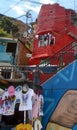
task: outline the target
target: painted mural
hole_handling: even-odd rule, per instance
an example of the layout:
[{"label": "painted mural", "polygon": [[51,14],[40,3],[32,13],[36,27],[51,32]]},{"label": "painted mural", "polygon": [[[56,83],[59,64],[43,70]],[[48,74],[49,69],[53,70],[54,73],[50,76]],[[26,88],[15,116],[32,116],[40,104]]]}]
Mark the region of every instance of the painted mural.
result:
[{"label": "painted mural", "polygon": [[44,101],[45,99],[44,108],[43,127],[43,130],[77,130],[77,60],[76,60],[71,64],[70,64],[66,67],[58,72],[57,73],[54,77],[50,79],[43,84],[42,85],[43,87]]},{"label": "painted mural", "polygon": [[46,130],[70,130],[72,129],[68,128],[62,126],[55,123],[48,123]]}]

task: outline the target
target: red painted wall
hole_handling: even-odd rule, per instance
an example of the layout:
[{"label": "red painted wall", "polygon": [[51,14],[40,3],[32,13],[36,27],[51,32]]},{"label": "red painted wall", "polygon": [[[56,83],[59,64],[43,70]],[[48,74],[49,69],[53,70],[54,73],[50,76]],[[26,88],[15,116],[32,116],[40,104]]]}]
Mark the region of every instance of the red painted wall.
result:
[{"label": "red painted wall", "polygon": [[[72,26],[71,21],[71,12],[70,10],[66,10],[63,6],[62,8],[59,4],[51,4],[53,5],[47,4],[49,5],[42,5],[42,6],[37,19],[36,31],[34,43],[33,52],[31,59],[29,60],[29,64],[39,64],[42,58],[43,59],[44,59],[51,56],[52,55],[63,48],[65,46],[74,40],[75,38],[69,35],[68,33],[71,31],[73,31],[73,34],[75,29],[75,36],[77,33],[77,28]],[[37,37],[36,39],[36,35],[43,35],[48,33],[51,33],[55,38],[55,43],[52,45],[40,46],[39,48],[39,41]]]},{"label": "red painted wall", "polygon": [[37,21],[36,34],[38,34],[46,32],[56,31],[57,32],[63,29],[64,31],[66,20],[66,9],[65,11],[64,7],[59,6],[58,4],[52,4],[54,5],[47,4],[49,5],[44,5],[42,6],[40,11],[38,17]]}]

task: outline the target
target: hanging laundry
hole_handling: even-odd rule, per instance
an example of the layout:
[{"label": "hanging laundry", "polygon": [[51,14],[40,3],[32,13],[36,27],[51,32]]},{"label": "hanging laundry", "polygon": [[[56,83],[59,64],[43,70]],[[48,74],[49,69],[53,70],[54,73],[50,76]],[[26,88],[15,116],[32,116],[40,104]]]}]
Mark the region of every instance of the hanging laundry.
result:
[{"label": "hanging laundry", "polygon": [[[28,111],[28,118],[30,123],[32,124],[33,115],[32,114],[32,103],[33,99],[32,101],[34,94],[34,93],[33,89],[29,88],[30,87],[26,84],[24,84],[22,88],[22,97],[20,101],[19,110],[20,111],[24,111],[22,112]],[[26,120],[26,119],[25,118],[25,120]]]},{"label": "hanging laundry", "polygon": [[22,97],[22,86],[20,85],[18,85],[15,90],[16,94],[16,103],[20,103],[20,101]]},{"label": "hanging laundry", "polygon": [[43,112],[44,98],[42,94],[41,93],[39,96],[39,116],[43,116],[44,113]]},{"label": "hanging laundry", "polygon": [[28,88],[28,91],[24,93],[22,91],[22,97],[20,102],[19,111],[30,110],[32,110],[32,98],[34,94],[34,91],[32,89]]},{"label": "hanging laundry", "polygon": [[32,109],[33,113],[33,118],[38,118],[39,106],[39,99],[38,94],[34,93],[33,100],[33,111]]},{"label": "hanging laundry", "polygon": [[14,86],[9,86],[8,90],[4,92],[3,96],[2,97],[3,104],[2,107],[2,115],[14,115],[14,112],[16,100],[15,90]]},{"label": "hanging laundry", "polygon": [[34,130],[41,130],[42,129],[42,125],[39,119],[36,119],[34,123]]}]

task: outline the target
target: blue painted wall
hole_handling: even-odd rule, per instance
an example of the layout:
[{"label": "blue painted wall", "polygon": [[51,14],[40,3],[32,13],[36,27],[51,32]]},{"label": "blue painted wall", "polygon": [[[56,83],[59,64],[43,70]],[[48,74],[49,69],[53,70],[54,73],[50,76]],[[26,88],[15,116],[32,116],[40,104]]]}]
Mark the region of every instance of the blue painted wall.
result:
[{"label": "blue painted wall", "polygon": [[0,44],[0,53],[3,52],[5,52],[6,48],[6,46],[2,44]]},{"label": "blue painted wall", "polygon": [[[12,46],[13,48],[13,43],[16,43],[17,45],[17,40],[15,40],[8,38],[1,38],[0,36],[0,62],[4,62],[9,63],[13,65],[14,64],[15,66],[16,62],[16,59],[14,55],[13,57],[13,53],[10,51],[6,52],[8,43],[10,43]],[[17,54],[18,48],[16,45],[16,51],[15,55]],[[15,45],[14,44],[14,46],[15,46]],[[11,49],[11,48],[10,47],[10,49]]]},{"label": "blue painted wall", "polygon": [[[43,89],[44,101],[44,109],[43,124],[43,130],[46,130],[46,126],[49,120],[52,115],[52,114],[56,108],[60,100],[63,96],[65,93],[66,92],[69,90],[77,90],[77,60],[75,61],[71,64],[70,64],[62,70],[61,70],[58,72],[57,73],[54,77],[50,79],[46,82],[43,84],[42,85]],[[76,124],[71,128],[73,130],[77,130],[77,128]]]},{"label": "blue painted wall", "polygon": [[6,62],[12,64],[13,62],[13,60],[12,53],[4,53],[6,52],[2,53],[4,52],[0,53],[0,62]]},{"label": "blue painted wall", "polygon": [[4,62],[11,63],[12,65],[13,61],[12,53],[7,53],[6,50],[6,43],[5,45],[1,44],[0,45],[0,62]]}]

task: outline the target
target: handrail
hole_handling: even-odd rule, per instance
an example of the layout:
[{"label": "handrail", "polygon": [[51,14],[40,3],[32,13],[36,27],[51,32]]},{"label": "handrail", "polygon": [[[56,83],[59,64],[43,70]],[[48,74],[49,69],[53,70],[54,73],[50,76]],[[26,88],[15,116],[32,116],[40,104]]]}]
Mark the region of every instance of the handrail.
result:
[{"label": "handrail", "polygon": [[51,56],[47,58],[41,63],[40,62],[39,66],[45,63],[45,61],[47,64],[43,66],[45,67],[43,69],[47,67],[50,63],[51,62],[47,62],[49,63],[46,62],[47,61],[51,61],[52,63],[56,60],[53,58],[57,58],[56,61],[57,59],[59,63],[59,59],[62,53],[64,55],[66,53],[70,51],[73,51],[74,47],[77,46],[77,44],[76,44],[72,46],[72,43],[76,41],[72,41],[72,42],[66,45],[66,46],[59,50]]},{"label": "handrail", "polygon": [[[58,70],[63,68],[65,66],[70,63],[74,60],[74,52],[73,54],[74,50],[74,47],[77,46],[77,44],[73,44],[75,45],[71,44],[76,41],[73,41],[61,49],[59,50],[54,54],[48,58],[43,61],[43,62],[39,64],[39,68],[42,64],[43,65],[44,64],[44,65],[45,66],[42,66],[41,70],[42,68],[44,70],[48,65],[52,65],[50,66],[52,67],[55,61],[55,65],[57,65],[59,69]],[[23,73],[25,77],[28,78],[27,76],[29,72],[30,74],[32,70],[30,67],[31,66],[26,66],[22,65],[18,66],[19,65],[12,65],[8,66],[0,66],[0,75],[3,69],[3,72],[11,72],[11,73],[15,72],[22,76]],[[64,66],[63,64],[65,59],[63,58],[65,57],[67,61],[67,57],[70,56],[70,58],[68,58],[68,60]],[[50,62],[46,64],[46,66],[44,63],[47,62],[45,61],[50,61]],[[72,57],[73,55],[73,59]]]}]

